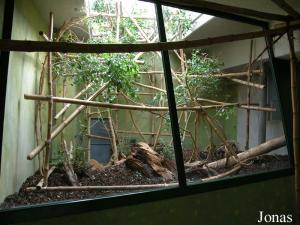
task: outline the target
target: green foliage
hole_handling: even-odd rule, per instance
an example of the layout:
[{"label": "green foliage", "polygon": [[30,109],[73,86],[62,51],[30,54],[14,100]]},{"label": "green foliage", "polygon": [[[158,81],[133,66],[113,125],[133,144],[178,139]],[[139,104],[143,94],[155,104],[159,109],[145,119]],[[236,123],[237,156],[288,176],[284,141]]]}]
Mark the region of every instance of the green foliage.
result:
[{"label": "green foliage", "polygon": [[100,55],[92,54],[78,54],[71,57],[67,57],[64,59],[56,58],[56,62],[54,63],[53,72],[58,76],[72,79],[73,85],[80,86],[91,83],[93,83],[95,87],[99,87],[104,84],[102,83],[111,82],[104,96],[106,101],[113,102],[116,93],[121,91],[133,98],[137,97],[136,93],[137,89],[132,84],[133,81],[137,81],[139,78],[139,66],[134,61],[134,55],[129,53],[124,54],[104,54]]},{"label": "green foliage", "polygon": [[217,110],[215,116],[219,117],[221,119],[228,120],[231,118],[229,117],[233,115],[235,111],[234,107],[227,107],[225,108],[221,108]]},{"label": "green foliage", "polygon": [[187,67],[188,69],[186,74],[184,74],[184,80],[185,80],[184,84],[177,85],[174,89],[176,96],[177,104],[188,104],[193,100],[189,97],[191,96],[194,98],[213,98],[217,97],[220,93],[221,87],[221,82],[219,78],[218,78],[211,75],[215,73],[220,72],[220,67],[222,64],[217,58],[209,57],[207,53],[202,50],[194,50],[191,55],[190,59],[187,60]]},{"label": "green foliage", "polygon": [[164,7],[163,9],[164,17],[165,22],[166,20],[167,35],[169,40],[174,37],[174,35],[178,34],[179,33],[183,38],[187,33],[187,32],[191,30],[192,26],[192,19],[190,15],[191,14],[188,14],[186,10],[170,8],[171,7]]}]

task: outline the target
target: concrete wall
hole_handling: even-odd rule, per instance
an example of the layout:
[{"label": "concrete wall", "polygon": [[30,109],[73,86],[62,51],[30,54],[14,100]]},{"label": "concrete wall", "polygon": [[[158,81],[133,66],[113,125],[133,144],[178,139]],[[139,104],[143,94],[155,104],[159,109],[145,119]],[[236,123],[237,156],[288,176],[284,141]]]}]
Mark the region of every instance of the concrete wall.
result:
[{"label": "concrete wall", "polygon": [[[201,38],[215,37],[224,35],[237,34],[261,30],[261,28],[256,26],[249,25],[237,22],[219,18],[214,17],[208,22],[187,37],[188,40],[203,39]],[[209,49],[210,53],[220,59],[224,62],[224,68],[228,68],[248,63],[249,59],[250,40],[245,40],[241,41],[237,41],[219,44],[208,46],[205,48]],[[285,34],[274,46],[275,56],[278,57],[287,57],[289,53],[288,41]],[[253,54],[253,58],[257,56],[266,47],[264,38],[254,38]],[[295,41],[295,47],[299,57],[300,47],[300,42]],[[295,30],[294,35],[296,39],[300,39],[300,32]],[[263,58],[267,58],[266,52],[263,56]]]},{"label": "concrete wall", "polygon": [[[35,147],[34,126],[34,102],[26,100],[22,97],[26,93],[36,93],[37,83],[36,81],[39,76],[40,68],[44,54],[38,53],[22,53],[12,52],[10,55],[10,61],[7,88],[5,114],[4,129],[2,151],[2,157],[0,181],[0,203],[8,195],[17,191],[26,178],[34,173],[37,168],[34,161],[26,161],[26,155]],[[38,30],[45,30],[45,24],[31,1],[25,0],[17,0],[15,6],[12,39],[31,40],[39,40]]]},{"label": "concrete wall", "polygon": [[[209,53],[224,62],[224,69],[231,72],[246,71],[250,52],[250,40],[245,40],[243,41],[238,41],[213,45],[207,47]],[[219,36],[223,35],[236,34],[260,30],[261,28],[232,21],[216,18],[214,18],[193,33],[188,38],[189,40],[202,38]],[[250,148],[262,142],[260,136],[262,131],[260,127],[263,117],[263,113],[255,111],[251,111],[250,118]],[[241,148],[245,147],[246,129],[246,111],[239,109],[237,115],[237,141]],[[266,125],[266,140],[283,135],[284,134],[282,122],[279,118],[279,120],[267,120]],[[274,46],[274,52],[276,57],[283,58],[289,58],[289,47],[286,35],[285,34]],[[266,46],[264,38],[253,39],[253,54],[252,59],[256,58]],[[251,90],[251,103],[260,103],[263,91],[253,88]],[[246,103],[247,90],[244,85],[237,85],[239,96],[239,102]],[[295,40],[295,46],[298,56],[300,55],[300,43]],[[281,148],[274,153],[279,154],[287,154],[286,148]],[[300,32],[295,30],[294,35],[296,39],[300,39]],[[267,53],[265,53],[262,59],[268,59]],[[266,74],[267,76],[271,76],[271,74]],[[259,83],[262,81],[258,80],[256,81]]]}]

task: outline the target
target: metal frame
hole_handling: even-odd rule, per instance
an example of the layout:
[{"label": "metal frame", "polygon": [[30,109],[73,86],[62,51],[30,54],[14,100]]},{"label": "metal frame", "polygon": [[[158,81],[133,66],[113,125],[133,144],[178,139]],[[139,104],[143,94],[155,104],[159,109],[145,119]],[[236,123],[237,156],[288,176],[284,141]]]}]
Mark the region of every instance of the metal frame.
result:
[{"label": "metal frame", "polygon": [[[102,197],[91,199],[72,201],[64,201],[38,205],[34,206],[29,206],[19,207],[12,209],[0,211],[1,223],[2,225],[20,222],[24,222],[46,218],[76,214],[92,211],[112,208],[172,198],[190,195],[243,185],[245,184],[264,181],[271,179],[293,175],[294,171],[292,168],[243,176],[238,176],[231,178],[226,178],[214,181],[202,183],[194,183],[187,186],[186,183],[181,144],[179,127],[177,117],[176,105],[171,74],[171,68],[169,58],[168,51],[162,51],[164,72],[166,84],[169,108],[175,153],[178,172],[179,187],[140,192],[132,194],[120,195],[116,195],[109,197]],[[203,10],[200,8],[192,8],[182,7],[179,5],[167,4],[165,5],[208,14],[223,18],[259,26],[263,29],[269,29],[266,22],[246,17],[229,14],[212,10]],[[1,53],[0,80],[1,78],[0,86],[0,101],[5,102],[5,94],[9,60],[9,53],[5,54]],[[6,0],[5,11],[5,17],[3,30],[6,35],[2,38],[11,38],[11,32],[12,28],[14,0]],[[161,43],[166,41],[166,37],[162,12],[162,7],[163,1],[147,0],[141,0],[144,1],[155,3],[157,16],[157,20],[159,31],[160,39]],[[4,105],[2,105],[0,112],[0,132],[1,136],[0,143],[2,149],[3,118],[4,120]],[[274,54],[271,47],[268,52],[272,70],[272,74],[276,79],[276,72],[274,68]],[[285,123],[291,119],[283,115]],[[270,39],[266,39],[266,43],[270,44]],[[293,156],[291,150],[289,155]]]},{"label": "metal frame", "polygon": [[[173,86],[172,76],[169,55],[168,51],[162,51],[162,60],[166,87],[170,118],[171,122],[171,126],[173,138],[173,143],[175,154],[178,177],[179,186],[182,187],[186,186],[186,179],[185,175],[184,162],[182,152],[181,140],[180,136],[180,132],[177,113],[175,96]],[[162,7],[160,3],[155,4],[156,8],[157,23],[158,27],[160,42],[167,42],[166,33],[164,25],[164,21],[163,16]]]},{"label": "metal frame", "polygon": [[[2,149],[3,137],[4,119],[5,107],[7,80],[9,64],[10,52],[0,52],[0,100],[1,104],[0,111],[0,175],[1,173]],[[6,0],[4,4],[5,4],[4,9],[4,14],[2,32],[2,39],[11,39],[14,9],[14,0]]]}]

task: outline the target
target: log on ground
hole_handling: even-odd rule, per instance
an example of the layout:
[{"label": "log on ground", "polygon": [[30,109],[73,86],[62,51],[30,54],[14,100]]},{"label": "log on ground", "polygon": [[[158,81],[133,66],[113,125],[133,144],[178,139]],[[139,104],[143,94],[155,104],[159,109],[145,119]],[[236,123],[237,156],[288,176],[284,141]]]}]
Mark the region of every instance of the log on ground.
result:
[{"label": "log on ground", "polygon": [[139,171],[143,174],[148,177],[152,177],[154,175],[163,177],[166,181],[168,181],[173,180],[174,176],[169,165],[167,160],[161,155],[156,152],[147,144],[143,142],[139,142],[139,143],[132,147],[130,154],[127,157],[125,163],[128,168]]}]

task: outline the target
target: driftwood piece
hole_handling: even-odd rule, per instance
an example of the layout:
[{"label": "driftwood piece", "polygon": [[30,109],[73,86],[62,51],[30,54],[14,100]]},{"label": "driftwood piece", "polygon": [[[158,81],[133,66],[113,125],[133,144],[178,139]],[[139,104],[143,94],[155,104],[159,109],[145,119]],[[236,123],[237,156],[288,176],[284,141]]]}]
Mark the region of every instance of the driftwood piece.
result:
[{"label": "driftwood piece", "polygon": [[153,174],[163,177],[166,181],[172,180],[173,178],[173,173],[168,169],[170,169],[166,160],[165,160],[163,156],[154,151],[149,145],[143,142],[139,142],[139,143],[135,145],[132,149],[130,153],[127,157],[125,162],[126,166],[134,170],[137,170],[146,176],[149,177],[153,176]]}]

